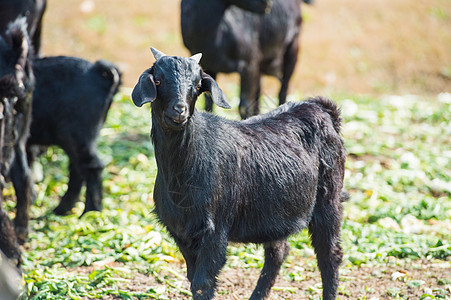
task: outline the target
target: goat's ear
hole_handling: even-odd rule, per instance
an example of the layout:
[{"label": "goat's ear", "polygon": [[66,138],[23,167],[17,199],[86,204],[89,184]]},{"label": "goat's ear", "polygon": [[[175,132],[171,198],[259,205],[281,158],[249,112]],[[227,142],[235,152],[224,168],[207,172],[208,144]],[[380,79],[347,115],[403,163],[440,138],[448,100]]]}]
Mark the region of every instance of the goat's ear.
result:
[{"label": "goat's ear", "polygon": [[138,82],[134,88],[131,95],[133,102],[136,106],[140,107],[146,103],[153,102],[156,98],[157,93],[155,84],[153,76],[147,69],[140,77]]},{"label": "goat's ear", "polygon": [[224,93],[220,88],[217,83],[211,76],[204,72],[202,72],[201,91],[201,92],[205,92],[210,95],[214,103],[220,107],[230,109],[231,107],[225,94]]},{"label": "goat's ear", "polygon": [[27,29],[27,25],[25,17],[17,19],[14,23],[9,24],[8,31],[10,34],[10,43],[12,48],[14,52],[17,56],[16,66],[18,66],[24,69],[26,64],[29,53],[30,43],[28,39]]}]

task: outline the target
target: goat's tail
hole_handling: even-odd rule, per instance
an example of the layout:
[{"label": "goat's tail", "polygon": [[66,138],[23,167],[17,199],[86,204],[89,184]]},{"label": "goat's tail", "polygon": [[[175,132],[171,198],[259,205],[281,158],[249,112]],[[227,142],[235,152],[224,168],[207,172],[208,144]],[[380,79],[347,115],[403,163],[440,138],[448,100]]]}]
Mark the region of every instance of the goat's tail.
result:
[{"label": "goat's tail", "polygon": [[110,62],[103,60],[99,60],[97,61],[96,61],[93,68],[103,77],[109,81],[111,88],[112,95],[114,95],[118,90],[121,84],[121,79],[122,75],[117,66]]},{"label": "goat's tail", "polygon": [[113,97],[117,93],[122,82],[122,75],[117,66],[110,62],[103,60],[99,60],[95,62],[93,69],[108,81],[109,85],[109,92],[106,98],[107,102],[104,112],[104,121],[105,121],[109,109],[112,103]]},{"label": "goat's tail", "polygon": [[309,102],[314,103],[321,107],[322,110],[330,115],[335,131],[339,134],[340,133],[342,120],[340,115],[341,111],[337,104],[331,100],[320,96],[312,98],[307,99]]}]

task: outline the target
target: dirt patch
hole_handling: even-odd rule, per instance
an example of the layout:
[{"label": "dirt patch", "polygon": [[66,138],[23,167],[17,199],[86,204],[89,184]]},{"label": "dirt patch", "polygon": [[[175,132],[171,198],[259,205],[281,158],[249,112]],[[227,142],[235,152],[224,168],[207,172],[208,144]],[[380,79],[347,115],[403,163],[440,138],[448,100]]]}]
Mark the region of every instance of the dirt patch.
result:
[{"label": "dirt patch", "polygon": [[[418,260],[410,262],[407,266],[401,266],[404,262],[399,261],[373,267],[366,266],[347,268],[342,268],[339,295],[339,299],[392,299],[398,297],[402,299],[419,299],[423,294],[439,295],[444,299],[451,299],[450,272],[451,262],[439,261]],[[309,267],[312,258],[300,258],[296,263],[284,268],[278,278],[268,299],[319,299],[321,295],[321,282],[319,272],[316,267]],[[144,292],[150,289],[166,289],[165,294],[171,299],[192,299],[180,291],[189,291],[189,283],[185,276],[185,268],[183,264],[171,265],[172,269],[164,269],[156,276],[144,274],[131,270],[129,278],[126,282],[119,283],[119,289],[135,292]],[[260,270],[255,268],[235,268],[225,267],[220,275],[216,295],[216,299],[232,300],[249,298],[256,284]],[[71,270],[71,272],[85,275],[93,271],[95,267],[81,267]],[[126,265],[115,263],[113,267],[127,269]],[[103,299],[123,299],[116,296]],[[297,273],[297,278],[292,274]],[[301,267],[303,271],[299,272]]]},{"label": "dirt patch", "polygon": [[[304,19],[300,58],[291,85],[290,93],[307,95],[326,94],[331,92],[352,93],[415,93],[424,94],[450,91],[451,79],[451,2],[447,0],[414,1],[408,0],[368,0],[352,1],[317,0],[313,6],[302,5]],[[75,55],[93,60],[103,58],[117,63],[123,71],[125,87],[133,87],[141,73],[154,62],[149,50],[150,45],[172,55],[189,55],[181,40],[180,25],[180,0],[154,0],[150,1],[104,0],[67,0],[63,1],[49,1],[44,20],[43,43],[43,55]],[[265,79],[263,87],[266,94],[272,98],[276,97],[279,85],[275,79]],[[228,81],[238,84],[237,76],[219,76],[220,84],[225,87]]]}]

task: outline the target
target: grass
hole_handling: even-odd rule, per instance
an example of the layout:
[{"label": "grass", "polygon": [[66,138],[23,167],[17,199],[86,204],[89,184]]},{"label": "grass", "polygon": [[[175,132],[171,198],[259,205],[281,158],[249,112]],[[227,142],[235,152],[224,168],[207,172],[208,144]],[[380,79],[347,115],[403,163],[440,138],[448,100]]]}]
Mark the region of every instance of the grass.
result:
[{"label": "grass", "polygon": [[[449,53],[451,8],[449,0],[420,1],[414,4],[410,0],[388,1],[344,1],[320,0],[313,6],[303,5],[303,27],[300,60],[291,82],[291,93],[331,95],[342,105],[344,121],[343,134],[348,152],[345,185],[352,197],[345,205],[342,237],[345,257],[341,270],[340,299],[447,299],[451,293],[450,261],[451,203],[451,124],[450,95],[437,93],[450,90],[451,62]],[[182,258],[173,242],[152,215],[152,191],[156,168],[149,136],[150,116],[148,109],[134,108],[125,89],[115,100],[99,140],[99,152],[106,167],[104,173],[104,211],[79,216],[84,208],[80,202],[71,216],[57,217],[50,212],[67,187],[67,159],[61,150],[52,147],[40,160],[45,175],[37,186],[38,198],[31,208],[32,215],[30,241],[25,245],[24,266],[27,299],[187,299],[189,295]],[[134,1],[49,1],[44,21],[43,55],[73,55],[92,60],[107,59],[117,63],[123,72],[124,86],[133,86],[140,73],[154,61],[147,47],[153,46],[171,55],[188,55],[180,35],[180,1],[155,0],[147,5]],[[291,252],[272,293],[274,299],[319,299],[321,288],[315,261],[306,231],[290,238]],[[242,282],[243,298],[250,294],[263,261],[263,250],[256,246],[230,245],[225,275],[236,274],[234,282]],[[219,82],[231,99],[233,108],[237,106],[238,76],[220,76]],[[236,286],[228,287],[223,285],[218,288],[218,299],[236,299]],[[278,81],[264,78],[264,93],[276,96],[279,86]],[[223,116],[238,119],[237,109],[230,111],[216,110]],[[265,96],[263,110],[275,107],[275,101]],[[415,93],[428,96],[372,96],[372,95]],[[6,201],[7,209],[13,211],[14,201]],[[5,191],[7,198],[14,193],[10,187]]]},{"label": "grass", "polygon": [[[105,126],[101,133],[98,147],[103,161],[107,164],[104,174],[104,211],[90,212],[79,218],[84,206],[80,202],[69,217],[54,216],[51,211],[67,187],[67,159],[61,150],[52,147],[40,160],[44,170],[43,180],[37,185],[38,197],[31,209],[32,215],[30,241],[25,245],[24,262],[25,299],[183,299],[188,295],[182,257],[173,242],[152,214],[152,191],[156,168],[149,136],[150,124],[150,110],[134,108],[126,92],[116,97]],[[345,186],[352,195],[345,205],[342,237],[345,257],[341,273],[340,298],[357,299],[356,294],[371,295],[378,287],[361,286],[352,289],[352,279],[356,271],[371,267],[373,279],[388,268],[401,266],[408,270],[422,267],[425,261],[450,266],[451,242],[449,234],[451,227],[451,102],[449,93],[435,98],[408,96],[372,97],[357,95],[338,95],[334,98],[341,104],[344,121],[343,134],[348,152],[346,167]],[[303,232],[290,238],[291,252],[281,273],[284,285],[275,287],[273,293],[283,292],[289,295],[302,292],[295,284],[309,279],[308,270],[314,270],[316,262],[313,258],[307,233]],[[407,277],[402,273],[392,276],[392,283],[383,292],[386,299],[404,299],[407,291],[417,291],[423,299],[444,299],[450,296],[450,276],[445,274],[431,287],[424,281]],[[227,268],[243,268],[251,271],[263,266],[263,250],[256,246],[230,245]],[[321,290],[318,278],[303,292],[306,298],[318,299]],[[140,288],[129,286],[139,281],[137,275],[142,277]],[[220,289],[218,293],[225,296],[231,291]],[[6,191],[8,195],[14,192],[11,188]],[[8,200],[9,209],[15,204]]]}]

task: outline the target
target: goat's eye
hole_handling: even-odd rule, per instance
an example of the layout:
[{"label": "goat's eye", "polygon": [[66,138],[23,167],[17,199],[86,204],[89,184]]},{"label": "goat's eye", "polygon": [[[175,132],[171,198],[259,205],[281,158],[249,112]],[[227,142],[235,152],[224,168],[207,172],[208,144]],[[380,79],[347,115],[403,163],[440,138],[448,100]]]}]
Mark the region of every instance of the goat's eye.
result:
[{"label": "goat's eye", "polygon": [[160,85],[160,81],[156,80],[155,83],[156,86]]},{"label": "goat's eye", "polygon": [[200,90],[201,86],[201,83],[197,83],[196,85],[196,89],[199,90]]}]

